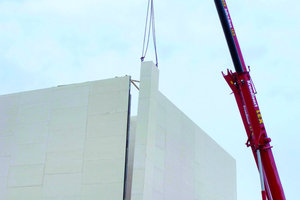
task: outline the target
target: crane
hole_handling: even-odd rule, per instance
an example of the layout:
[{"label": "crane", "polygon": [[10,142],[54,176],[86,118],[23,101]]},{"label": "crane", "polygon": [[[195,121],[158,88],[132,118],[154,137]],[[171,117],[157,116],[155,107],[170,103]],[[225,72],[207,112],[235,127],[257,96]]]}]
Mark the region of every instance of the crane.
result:
[{"label": "crane", "polygon": [[235,69],[235,73],[228,69],[227,70],[227,74],[222,73],[226,81],[234,94],[238,107],[247,135],[248,139],[246,143],[247,147],[251,147],[252,152],[257,165],[260,177],[262,198],[264,200],[286,200],[284,193],[272,151],[272,147],[270,144],[271,140],[267,135],[259,106],[256,97],[256,91],[248,69],[245,64],[234,27],[230,16],[226,1],[224,0],[214,0],[220,20]]}]

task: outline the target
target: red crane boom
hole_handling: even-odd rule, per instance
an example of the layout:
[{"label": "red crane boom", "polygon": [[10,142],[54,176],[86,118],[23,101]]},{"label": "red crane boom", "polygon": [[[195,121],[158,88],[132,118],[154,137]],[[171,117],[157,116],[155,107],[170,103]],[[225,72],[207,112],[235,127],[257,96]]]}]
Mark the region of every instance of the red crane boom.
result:
[{"label": "red crane boom", "polygon": [[246,143],[247,147],[251,147],[259,172],[261,181],[262,197],[263,200],[286,200],[272,152],[270,144],[271,139],[267,135],[265,127],[263,122],[262,117],[255,94],[256,94],[255,88],[248,70],[245,64],[239,45],[234,27],[225,0],[214,0],[223,29],[236,72],[232,72],[231,70],[227,70],[227,75],[223,74],[226,81],[232,90],[236,100],[248,138]]}]

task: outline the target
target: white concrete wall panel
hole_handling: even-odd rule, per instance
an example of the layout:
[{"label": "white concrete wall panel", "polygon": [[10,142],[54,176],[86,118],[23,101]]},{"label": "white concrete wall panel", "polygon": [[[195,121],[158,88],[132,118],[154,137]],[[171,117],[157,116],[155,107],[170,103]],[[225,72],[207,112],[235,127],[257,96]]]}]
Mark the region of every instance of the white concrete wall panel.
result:
[{"label": "white concrete wall panel", "polygon": [[42,185],[43,181],[43,175],[44,165],[38,164],[40,165],[19,165],[11,166],[9,170],[8,188],[9,187],[18,187],[37,186]]},{"label": "white concrete wall panel", "polygon": [[0,96],[0,200],[93,200],[100,199],[119,200],[123,199],[127,130],[130,78],[127,76],[123,77],[46,89]]},{"label": "white concrete wall panel", "polygon": [[125,200],[130,200],[131,198],[132,183],[133,169],[134,156],[135,146],[135,139],[136,121],[136,117],[131,117],[130,122],[129,138],[128,153],[127,166],[127,170],[126,189],[126,195]]},{"label": "white concrete wall panel", "polygon": [[17,200],[24,199],[36,200],[40,200],[42,197],[42,187],[38,186],[33,186],[35,187],[14,187],[8,188],[7,192],[7,196],[3,199]]},{"label": "white concrete wall panel", "polygon": [[158,70],[152,62],[143,62],[141,70],[140,87],[138,111],[135,134],[135,144],[133,174],[131,200],[183,200],[236,200],[236,177],[235,160],[175,106],[162,94],[158,91]]}]

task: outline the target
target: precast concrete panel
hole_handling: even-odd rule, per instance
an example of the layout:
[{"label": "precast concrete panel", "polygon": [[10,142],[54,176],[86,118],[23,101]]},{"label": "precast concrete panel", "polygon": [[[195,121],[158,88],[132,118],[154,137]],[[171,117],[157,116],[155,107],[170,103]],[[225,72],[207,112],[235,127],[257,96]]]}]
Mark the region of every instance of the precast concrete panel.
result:
[{"label": "precast concrete panel", "polygon": [[0,200],[97,200],[123,200],[127,133],[128,125],[130,77],[126,76],[118,78],[75,84],[40,90],[0,96]]},{"label": "precast concrete panel", "polygon": [[130,127],[128,139],[129,143],[128,148],[128,152],[127,167],[127,171],[126,188],[126,195],[125,200],[130,200],[131,198],[132,183],[133,169],[134,156],[135,146],[135,138],[136,122],[136,118],[135,116],[130,118]]},{"label": "precast concrete panel", "polygon": [[236,175],[235,160],[191,120],[162,94],[158,89],[158,79],[159,69],[151,62],[144,62],[141,67],[140,88],[139,94],[138,113],[136,120],[133,173],[132,181],[131,200],[183,200],[236,200]]}]

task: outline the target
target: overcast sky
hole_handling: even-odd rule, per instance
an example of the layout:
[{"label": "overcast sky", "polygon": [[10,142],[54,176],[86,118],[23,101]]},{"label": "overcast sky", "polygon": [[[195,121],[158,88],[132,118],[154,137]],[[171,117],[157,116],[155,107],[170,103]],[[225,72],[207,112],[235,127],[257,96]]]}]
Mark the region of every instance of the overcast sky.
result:
[{"label": "overcast sky", "polygon": [[[139,79],[140,60],[145,19],[147,0],[0,0],[0,94],[5,94],[67,84],[121,76],[128,74],[134,79]],[[155,1],[156,27],[160,74],[160,90],[236,159],[237,163],[238,200],[253,200],[260,199],[260,186],[258,173],[250,149],[245,147],[246,135],[234,98],[220,72],[233,67],[213,0],[165,0]],[[300,22],[299,18],[300,8],[300,1],[292,0],[288,1],[280,0],[267,1],[259,0],[251,0],[238,1],[228,0],[228,4],[246,64],[251,66],[251,74],[258,92],[257,96],[268,134],[272,140],[273,150],[287,199],[299,199],[300,161],[300,108],[299,104],[300,100]],[[154,60],[153,54],[149,54],[146,60]]]}]

